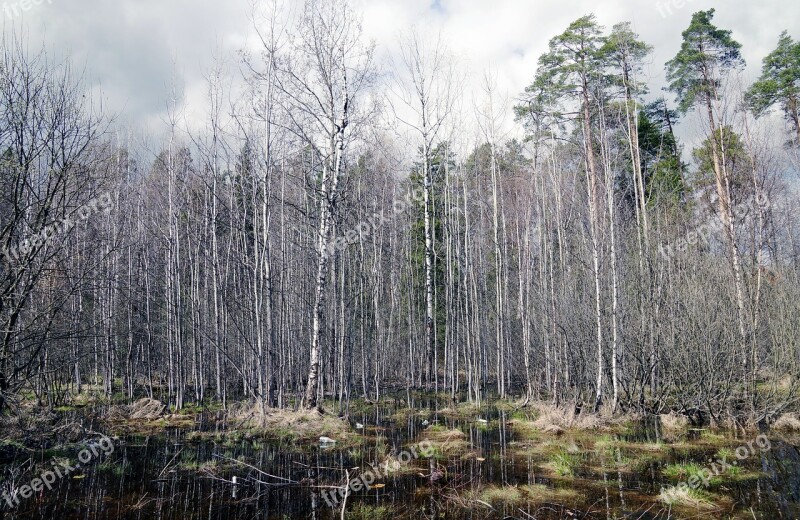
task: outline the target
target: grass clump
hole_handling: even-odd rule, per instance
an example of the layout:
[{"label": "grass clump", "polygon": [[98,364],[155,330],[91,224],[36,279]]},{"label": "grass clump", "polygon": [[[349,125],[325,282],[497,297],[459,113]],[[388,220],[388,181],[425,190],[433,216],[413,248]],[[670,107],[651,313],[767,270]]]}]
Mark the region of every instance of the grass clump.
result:
[{"label": "grass clump", "polygon": [[552,455],[545,466],[558,475],[564,477],[573,477],[575,474],[577,469],[580,464],[580,460],[578,455],[566,451],[562,451]]},{"label": "grass clump", "polygon": [[578,492],[572,489],[562,488],[553,488],[540,484],[521,486],[520,489],[529,503],[543,503],[548,502],[563,503],[571,501],[578,497]]},{"label": "grass clump", "polygon": [[792,413],[787,413],[778,418],[778,420],[773,424],[772,429],[780,432],[793,433],[800,432],[800,415]]},{"label": "grass clump", "polygon": [[712,495],[700,490],[693,489],[687,486],[675,486],[663,489],[659,496],[659,500],[669,506],[676,507],[683,507],[701,510],[711,510],[717,508]]},{"label": "grass clump", "polygon": [[694,482],[698,482],[704,485],[715,486],[722,483],[722,478],[714,474],[711,469],[696,463],[692,462],[688,463],[670,464],[662,468],[662,475],[672,480],[678,480],[685,481],[690,483]]},{"label": "grass clump", "polygon": [[345,518],[352,520],[389,520],[395,515],[392,509],[386,506],[376,506],[358,503],[350,511],[345,512]]},{"label": "grass clump", "polygon": [[696,463],[690,462],[692,463],[683,463],[669,464],[662,469],[662,475],[673,480],[687,480],[694,477],[702,480],[708,470],[704,467]]},{"label": "grass clump", "polygon": [[466,439],[466,435],[461,431],[457,429],[448,429],[439,425],[433,425],[424,431],[422,440],[428,443],[435,459],[442,459],[462,455],[468,450],[470,446]]},{"label": "grass clump", "polygon": [[718,432],[707,429],[701,430],[700,439],[702,443],[719,446],[730,442],[729,438],[725,436]]},{"label": "grass clump", "polygon": [[481,412],[481,408],[477,405],[466,402],[464,403],[460,403],[454,406],[442,409],[439,413],[444,416],[456,419],[462,419],[477,418]]},{"label": "grass clump", "polygon": [[346,421],[334,415],[321,412],[317,410],[304,410],[268,409],[262,413],[258,404],[231,411],[231,417],[251,437],[261,437],[294,443],[302,443],[316,444],[321,436],[329,437],[337,441],[336,447],[344,449],[351,447],[361,439],[360,435],[354,432]]},{"label": "grass clump", "polygon": [[499,487],[495,486],[489,486],[480,492],[479,497],[481,501],[491,504],[503,503],[504,504],[516,504],[521,502],[522,494],[518,487],[510,486]]},{"label": "grass clump", "polygon": [[674,432],[679,432],[688,430],[690,426],[690,421],[686,416],[671,412],[670,413],[659,415],[659,422],[663,430]]},{"label": "grass clump", "polygon": [[734,451],[729,448],[724,447],[717,450],[715,454],[716,459],[720,460],[727,461],[734,459],[735,455]]},{"label": "grass clump", "polygon": [[511,486],[489,486],[479,491],[475,497],[480,501],[492,505],[496,505],[500,504],[521,506],[525,504],[562,503],[573,501],[577,498],[578,494],[575,490],[567,489],[554,488],[540,484],[533,485]]}]

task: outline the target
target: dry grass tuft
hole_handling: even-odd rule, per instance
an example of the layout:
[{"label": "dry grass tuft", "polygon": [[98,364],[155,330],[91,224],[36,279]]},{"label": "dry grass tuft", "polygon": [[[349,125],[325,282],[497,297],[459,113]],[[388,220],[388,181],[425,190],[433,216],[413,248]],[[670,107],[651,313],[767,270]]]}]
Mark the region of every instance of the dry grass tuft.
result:
[{"label": "dry grass tuft", "polygon": [[670,412],[671,413],[659,415],[660,424],[664,430],[673,431],[679,431],[688,429],[690,426],[690,420],[685,416]]},{"label": "dry grass tuft", "polygon": [[489,486],[481,491],[479,494],[479,498],[484,502],[491,504],[519,504],[522,498],[522,494],[518,487],[510,486],[499,487],[495,486]]},{"label": "dry grass tuft", "polygon": [[345,420],[333,415],[323,413],[316,409],[306,410],[267,409],[262,413],[259,405],[247,405],[230,411],[229,417],[251,433],[271,438],[299,441],[316,441],[322,436],[330,437],[338,442],[347,442],[357,436],[351,429],[349,424]]},{"label": "dry grass tuft", "polygon": [[105,420],[113,422],[136,421],[150,421],[160,419],[164,414],[166,406],[158,400],[147,398],[143,398],[129,405],[121,405],[111,406],[106,412],[104,416]]},{"label": "dry grass tuft", "polygon": [[613,416],[607,409],[596,414],[587,412],[576,414],[574,407],[561,408],[548,404],[536,404],[537,418],[532,421],[515,420],[512,425],[521,433],[536,431],[558,436],[568,430],[587,431],[610,431],[632,418],[630,417]]},{"label": "dry grass tuft", "polygon": [[483,502],[490,504],[500,504],[521,506],[526,504],[533,505],[546,503],[561,504],[572,502],[578,497],[578,493],[574,490],[563,488],[554,488],[539,484],[532,485],[512,486],[488,486],[477,492],[475,498]]},{"label": "dry grass tuft", "polygon": [[461,431],[457,429],[450,430],[436,426],[431,426],[422,433],[422,440],[430,444],[436,458],[446,458],[458,455],[462,455],[470,448],[470,444],[466,441],[466,435]]},{"label": "dry grass tuft", "polygon": [[676,486],[663,489],[659,496],[660,501],[670,506],[676,506],[699,510],[712,510],[717,508],[712,499],[707,493],[692,489],[686,486]]},{"label": "dry grass tuft", "polygon": [[793,413],[787,413],[778,418],[772,427],[773,430],[783,432],[800,432],[800,420],[797,414]]}]

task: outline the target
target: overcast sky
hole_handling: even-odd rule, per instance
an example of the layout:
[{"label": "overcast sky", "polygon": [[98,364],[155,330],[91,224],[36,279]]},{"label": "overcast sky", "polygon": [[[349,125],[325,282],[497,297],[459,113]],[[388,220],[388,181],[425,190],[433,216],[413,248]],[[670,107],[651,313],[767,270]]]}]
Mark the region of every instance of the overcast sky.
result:
[{"label": "overcast sky", "polygon": [[[646,73],[652,90],[657,91],[663,84],[663,65],[679,48],[682,30],[686,28],[694,11],[717,7],[716,24],[733,31],[733,37],[742,44],[749,77],[756,77],[763,57],[775,47],[779,33],[786,28],[794,38],[800,38],[800,3],[795,0],[659,0],[605,0],[355,0],[356,10],[363,12],[365,33],[376,42],[380,57],[396,52],[398,34],[414,25],[427,34],[441,34],[469,79],[467,84],[476,87],[484,70],[494,69],[500,90],[505,92],[511,103],[533,77],[538,56],[546,49],[548,40],[581,15],[593,12],[606,28],[620,21],[631,21],[644,40],[655,47]],[[203,76],[212,67],[216,56],[235,66],[237,51],[254,43],[249,0],[2,0],[6,32],[11,25],[22,28],[31,47],[43,46],[61,56],[68,55],[83,69],[95,90],[101,87],[107,108],[135,126],[144,127],[163,121],[166,103],[175,84],[189,114],[201,112],[206,89]],[[299,5],[302,0],[288,0],[288,6]]]}]

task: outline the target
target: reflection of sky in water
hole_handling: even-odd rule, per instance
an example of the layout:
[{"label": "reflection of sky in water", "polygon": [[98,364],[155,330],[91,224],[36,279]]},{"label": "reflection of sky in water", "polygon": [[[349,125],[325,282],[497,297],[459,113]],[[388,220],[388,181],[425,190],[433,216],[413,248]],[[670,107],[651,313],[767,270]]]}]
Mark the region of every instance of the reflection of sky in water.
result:
[{"label": "reflection of sky in water", "polygon": [[[272,443],[261,440],[216,440],[193,440],[175,429],[158,436],[118,439],[114,453],[106,461],[88,465],[85,473],[58,482],[58,488],[25,501],[16,512],[3,518],[55,518],[59,520],[106,518],[141,519],[174,519],[339,518],[340,511],[328,508],[318,494],[321,486],[338,486],[344,482],[344,468],[349,468],[351,477],[359,475],[352,468],[383,462],[425,437],[424,420],[439,431],[457,428],[464,432],[465,449],[446,460],[411,460],[409,467],[381,479],[377,488],[355,492],[348,499],[348,510],[361,505],[394,507],[390,518],[419,518],[423,510],[430,515],[434,510],[452,519],[512,517],[518,507],[537,518],[570,518],[569,513],[592,519],[636,513],[632,518],[667,518],[667,508],[655,500],[662,487],[677,483],[661,478],[660,468],[666,464],[694,462],[703,466],[721,447],[696,432],[666,444],[655,424],[643,424],[621,436],[598,432],[568,433],[558,437],[539,434],[527,439],[515,434],[507,422],[515,420],[491,407],[470,418],[456,419],[435,412],[428,402],[418,402],[416,408],[430,408],[428,413],[404,414],[391,407],[374,407],[350,413],[352,424],[362,423],[367,438],[361,448],[322,447],[316,438],[304,444]],[[746,472],[762,471],[761,478],[719,483],[706,490],[715,495],[729,495],[722,503],[735,504],[738,511],[749,514],[750,506],[762,518],[795,518],[800,512],[800,454],[798,448],[775,438],[770,451],[745,462]],[[568,492],[562,503],[506,505],[491,503],[495,510],[454,497],[478,496],[484,485],[519,487],[542,485]],[[554,453],[572,453],[579,462],[574,477],[559,477],[546,468]],[[2,482],[8,478],[8,459],[3,461]],[[732,439],[724,444],[733,450],[743,442]]]}]

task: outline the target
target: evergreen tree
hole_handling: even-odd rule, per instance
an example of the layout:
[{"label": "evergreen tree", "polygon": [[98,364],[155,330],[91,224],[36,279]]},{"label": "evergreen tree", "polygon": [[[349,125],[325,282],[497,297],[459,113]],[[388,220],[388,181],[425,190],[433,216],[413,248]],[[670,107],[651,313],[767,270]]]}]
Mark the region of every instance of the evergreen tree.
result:
[{"label": "evergreen tree", "polygon": [[780,104],[785,116],[794,127],[796,144],[800,144],[800,42],[794,42],[785,30],[780,36],[777,48],[764,59],[761,76],[749,89],[746,96],[749,107],[756,115],[761,115],[776,104]]}]

